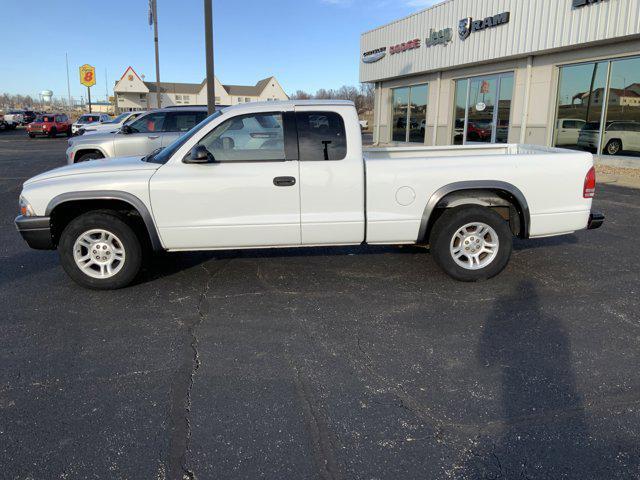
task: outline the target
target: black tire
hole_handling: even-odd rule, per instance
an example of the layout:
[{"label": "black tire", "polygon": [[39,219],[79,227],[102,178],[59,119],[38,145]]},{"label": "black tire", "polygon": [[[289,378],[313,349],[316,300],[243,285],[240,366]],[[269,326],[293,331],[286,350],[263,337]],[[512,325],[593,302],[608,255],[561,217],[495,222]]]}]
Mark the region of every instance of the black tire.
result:
[{"label": "black tire", "polygon": [[[142,251],[140,241],[132,228],[121,218],[115,213],[104,211],[95,211],[86,213],[76,218],[69,223],[61,234],[58,246],[61,264],[68,275],[78,284],[87,288],[102,290],[110,290],[124,287],[131,283],[139,272],[142,261]],[[82,271],[74,259],[74,245],[77,239],[84,233],[94,229],[102,229],[116,236],[125,252],[123,263],[119,271],[112,276],[105,278],[95,278]]]},{"label": "black tire", "polygon": [[31,139],[35,138],[36,135],[32,133],[28,133],[29,138],[33,138]]},{"label": "black tire", "polygon": [[101,154],[97,152],[92,152],[90,153],[86,153],[78,157],[74,162],[74,163],[78,163],[92,160],[104,158],[105,157]]},{"label": "black tire", "polygon": [[[448,275],[457,280],[468,282],[472,282],[491,278],[500,273],[507,266],[512,250],[513,235],[507,222],[493,210],[480,206],[462,206],[446,210],[438,219],[434,225],[430,237],[431,252],[435,261]],[[473,270],[460,266],[455,260],[450,247],[455,234],[466,225],[475,222],[482,223],[492,228],[497,235],[499,243],[494,258],[485,267]],[[463,254],[462,258],[469,259]]]},{"label": "black tire", "polygon": [[68,137],[72,137],[71,127],[70,126],[67,128],[66,135]]},{"label": "black tire", "polygon": [[605,147],[604,152],[605,154],[610,155],[615,155],[619,154],[622,150],[622,143],[619,139],[614,139],[609,141]]},{"label": "black tire", "polygon": [[52,128],[49,132],[49,137],[51,138],[55,138],[57,134],[57,132],[56,128]]}]

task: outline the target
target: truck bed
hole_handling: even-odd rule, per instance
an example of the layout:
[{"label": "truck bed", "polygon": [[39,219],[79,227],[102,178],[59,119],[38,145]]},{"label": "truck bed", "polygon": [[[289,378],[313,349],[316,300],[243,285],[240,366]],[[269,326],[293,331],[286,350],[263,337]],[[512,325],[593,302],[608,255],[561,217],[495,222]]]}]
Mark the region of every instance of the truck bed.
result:
[{"label": "truck bed", "polygon": [[530,237],[539,237],[568,233],[585,228],[589,217],[591,203],[582,197],[585,176],[593,164],[593,156],[588,153],[540,146],[507,144],[499,144],[433,147],[421,146],[375,148],[362,149],[366,170],[367,241],[371,243],[399,243],[418,238],[420,224],[427,203],[438,190],[454,183],[476,184],[502,182],[517,188],[527,200],[530,211]]},{"label": "truck bed", "polygon": [[479,144],[475,145],[447,146],[423,146],[379,147],[363,148],[363,155],[366,160],[389,159],[403,159],[418,158],[422,159],[432,157],[449,157],[453,156],[458,157],[492,155],[531,155],[554,154],[558,155],[567,154],[575,154],[575,151],[564,149],[522,144]]}]

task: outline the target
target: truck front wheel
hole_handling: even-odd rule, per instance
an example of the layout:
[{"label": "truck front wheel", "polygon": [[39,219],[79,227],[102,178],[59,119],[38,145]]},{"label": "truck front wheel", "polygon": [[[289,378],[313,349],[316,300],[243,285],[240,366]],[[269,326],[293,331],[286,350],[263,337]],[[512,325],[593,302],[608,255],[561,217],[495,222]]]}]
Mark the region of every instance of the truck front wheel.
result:
[{"label": "truck front wheel", "polygon": [[109,290],[123,287],[131,283],[138,273],[141,265],[142,255],[140,242],[133,229],[115,214],[100,211],[102,212],[87,212],[71,221],[62,232],[58,246],[62,266],[68,275],[80,285],[88,288]]},{"label": "truck front wheel", "polygon": [[493,210],[480,206],[462,206],[450,209],[443,213],[434,225],[430,239],[431,251],[437,264],[449,275],[456,280],[471,282],[490,278],[501,272],[506,266],[511,256],[513,235],[507,222]]}]

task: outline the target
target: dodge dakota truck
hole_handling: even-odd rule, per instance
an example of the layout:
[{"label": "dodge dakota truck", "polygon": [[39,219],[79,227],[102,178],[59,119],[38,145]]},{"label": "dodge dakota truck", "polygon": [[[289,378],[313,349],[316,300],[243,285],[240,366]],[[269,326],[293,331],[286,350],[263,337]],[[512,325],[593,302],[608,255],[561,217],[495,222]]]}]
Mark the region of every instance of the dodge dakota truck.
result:
[{"label": "dodge dakota truck", "polygon": [[137,276],[145,250],[174,251],[372,244],[427,244],[437,264],[452,277],[465,282],[490,278],[504,269],[510,259],[513,237],[534,238],[565,234],[602,225],[604,217],[591,211],[596,182],[591,153],[523,145],[413,146],[363,149],[357,114],[353,104],[345,101],[291,101],[244,104],[221,109],[163,148],[145,156],[98,159],[54,169],[25,181],[19,200],[20,215],[15,220],[18,231],[33,249],[57,249],[63,269],[79,284],[94,289],[112,289],[126,286]]}]

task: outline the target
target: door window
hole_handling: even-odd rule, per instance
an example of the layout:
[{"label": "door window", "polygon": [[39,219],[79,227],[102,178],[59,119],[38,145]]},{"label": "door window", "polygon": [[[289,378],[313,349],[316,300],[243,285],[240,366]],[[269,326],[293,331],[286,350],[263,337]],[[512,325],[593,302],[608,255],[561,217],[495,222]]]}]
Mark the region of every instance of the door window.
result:
[{"label": "door window", "polygon": [[175,112],[168,114],[167,119],[164,125],[164,131],[169,132],[184,132],[188,131],[207,117],[206,112]]},{"label": "door window", "polygon": [[204,146],[217,161],[285,161],[283,122],[282,113],[260,113],[238,116],[234,117],[224,122],[197,143]]},{"label": "door window", "polygon": [[508,139],[512,98],[514,84],[512,72],[496,75],[463,79],[456,81],[453,139],[453,144],[474,143],[506,143]]},{"label": "door window", "polygon": [[425,139],[427,106],[428,102],[428,84],[399,88],[392,90],[392,140],[399,142],[409,142],[424,143]]},{"label": "door window", "polygon": [[162,132],[164,123],[165,122],[166,112],[155,112],[144,116],[140,118],[134,122],[130,124],[133,133],[143,133]]},{"label": "door window", "polygon": [[347,150],[345,126],[341,115],[335,112],[298,112],[296,115],[296,122],[298,134],[299,155],[301,160],[315,161],[330,160],[343,160],[346,156]]},{"label": "door window", "polygon": [[599,128],[602,112],[604,93],[606,86],[607,62],[594,63],[568,66],[560,68],[560,75],[558,99],[556,129],[554,133],[556,146],[581,150],[595,148],[598,142]]},{"label": "door window", "polygon": [[606,115],[605,130],[602,143],[602,150],[604,154],[613,155],[640,156],[640,58],[628,59],[612,61],[606,108]]}]

